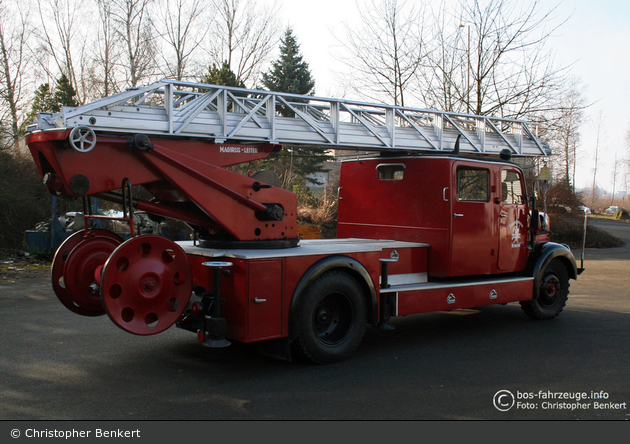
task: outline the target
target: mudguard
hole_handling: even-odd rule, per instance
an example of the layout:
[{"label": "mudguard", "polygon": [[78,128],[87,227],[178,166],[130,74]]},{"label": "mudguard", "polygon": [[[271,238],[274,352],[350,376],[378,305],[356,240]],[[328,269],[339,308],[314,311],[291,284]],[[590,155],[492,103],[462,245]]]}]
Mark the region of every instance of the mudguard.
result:
[{"label": "mudguard", "polygon": [[[570,249],[567,245],[550,242],[535,243],[534,252],[529,258],[526,270],[527,275],[534,277],[534,289],[538,289],[545,269],[553,260],[559,260],[567,266],[568,274],[570,279],[577,279],[578,273],[577,265],[574,257]],[[534,291],[534,299],[538,298],[538,291]]]}]

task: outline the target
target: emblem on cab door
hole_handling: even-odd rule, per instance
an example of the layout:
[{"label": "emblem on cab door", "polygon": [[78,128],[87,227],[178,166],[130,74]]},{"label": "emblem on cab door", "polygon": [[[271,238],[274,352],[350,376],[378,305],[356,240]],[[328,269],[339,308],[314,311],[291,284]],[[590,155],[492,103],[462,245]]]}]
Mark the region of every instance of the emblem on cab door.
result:
[{"label": "emblem on cab door", "polygon": [[456,300],[456,299],[453,293],[450,293],[447,298],[447,303],[450,304],[454,304]]},{"label": "emblem on cab door", "polygon": [[522,235],[521,234],[521,229],[524,225],[519,221],[517,220],[510,224],[511,234],[512,248],[518,248],[522,245],[521,239]]}]

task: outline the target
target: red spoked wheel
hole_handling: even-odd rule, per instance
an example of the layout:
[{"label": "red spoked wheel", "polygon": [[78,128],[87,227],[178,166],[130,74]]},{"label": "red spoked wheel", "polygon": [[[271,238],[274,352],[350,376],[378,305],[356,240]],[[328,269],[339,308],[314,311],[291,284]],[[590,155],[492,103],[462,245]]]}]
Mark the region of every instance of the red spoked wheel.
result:
[{"label": "red spoked wheel", "polygon": [[179,245],[161,236],[146,235],[132,238],[120,245],[111,255],[103,268],[101,279],[101,295],[104,307],[114,323],[126,331],[139,335],[150,335],[159,333],[171,327],[181,316],[189,301],[192,290],[192,271],[186,255]]},{"label": "red spoked wheel", "polygon": [[61,245],[56,252],[51,267],[52,285],[55,293],[64,306],[75,313],[86,316],[99,316],[105,314],[100,297],[92,292],[89,286],[95,282],[95,270],[103,265],[111,253],[123,240],[115,234],[103,229],[95,229],[89,231],[81,230],[68,237]]}]

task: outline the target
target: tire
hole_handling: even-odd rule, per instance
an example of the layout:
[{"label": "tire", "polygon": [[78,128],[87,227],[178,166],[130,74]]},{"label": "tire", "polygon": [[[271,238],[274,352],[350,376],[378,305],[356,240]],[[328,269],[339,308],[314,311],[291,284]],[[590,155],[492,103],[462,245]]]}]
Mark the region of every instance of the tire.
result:
[{"label": "tire", "polygon": [[568,298],[569,290],[569,280],[567,268],[558,260],[553,260],[545,269],[542,275],[538,292],[538,297],[530,301],[522,301],[520,304],[524,312],[533,319],[540,320],[552,319],[558,316],[562,311]]},{"label": "tire", "polygon": [[356,351],[363,337],[367,322],[367,310],[365,300],[359,283],[350,275],[340,271],[333,270],[323,274],[318,278],[307,289],[298,310],[297,339],[301,349],[308,359],[315,363],[322,364],[336,362],[346,359]]}]

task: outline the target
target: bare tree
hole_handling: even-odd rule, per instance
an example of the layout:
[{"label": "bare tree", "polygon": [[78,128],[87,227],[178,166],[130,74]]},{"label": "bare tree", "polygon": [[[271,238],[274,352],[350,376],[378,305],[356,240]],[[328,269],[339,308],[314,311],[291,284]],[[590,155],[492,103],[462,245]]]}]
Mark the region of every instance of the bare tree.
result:
[{"label": "bare tree", "polygon": [[278,28],[276,21],[278,8],[274,5],[270,7],[261,7],[256,0],[243,1],[239,0],[212,0],[216,13],[216,19],[211,31],[208,50],[211,59],[210,63],[220,67],[226,61],[229,69],[236,74],[238,80],[244,83],[255,82],[258,78],[263,66],[269,59],[271,53],[275,47]]},{"label": "bare tree", "polygon": [[[439,35],[432,40],[440,45],[432,58],[431,76],[423,72],[423,78],[442,81],[445,74],[450,74],[445,81],[452,82],[448,89],[441,88],[443,93],[452,92],[457,100],[454,106],[455,111],[471,111],[476,114],[509,117],[517,117],[545,112],[557,108],[557,100],[566,82],[566,68],[556,67],[548,43],[553,33],[563,23],[556,23],[553,16],[555,8],[541,12],[540,0],[461,0],[455,9],[444,9],[439,13],[442,18],[442,26],[434,31]],[[435,86],[429,84],[428,88],[439,91]],[[445,100],[441,98],[435,100],[439,103]]]},{"label": "bare tree", "polygon": [[204,3],[200,0],[163,0],[159,5],[157,16],[158,27],[163,31],[161,35],[170,51],[163,53],[166,75],[177,80],[181,80],[188,76],[188,67],[193,55],[199,48],[208,33],[210,27],[198,27],[199,22],[204,16]]},{"label": "bare tree", "polygon": [[370,99],[378,99],[384,96],[393,101],[395,105],[405,106],[405,98],[411,86],[415,84],[418,71],[425,56],[425,48],[423,35],[424,21],[424,10],[414,6],[408,7],[404,1],[390,0],[373,0],[368,6],[360,8],[359,13],[361,25],[359,29],[353,29],[346,25],[346,35],[343,45],[347,53],[340,58],[350,69],[348,84],[354,93]]},{"label": "bare tree", "polygon": [[127,72],[127,82],[129,86],[134,87],[156,73],[156,45],[153,25],[149,12],[149,6],[152,0],[111,0],[111,14],[117,24],[117,33],[125,47],[125,57],[124,65]]},{"label": "bare tree", "polygon": [[93,88],[98,92],[95,99],[106,97],[112,94],[120,91],[121,87],[116,71],[120,57],[120,46],[116,37],[118,33],[117,28],[118,23],[114,20],[112,3],[108,0],[97,0],[99,19],[99,26],[95,52],[93,62],[92,73],[92,79],[96,88]]},{"label": "bare tree", "polygon": [[596,127],[596,138],[594,154],[593,171],[593,180],[591,192],[591,208],[595,208],[595,202],[597,198],[597,177],[599,158],[601,147],[602,140],[604,136],[604,117],[602,112],[600,111],[598,115],[597,119],[595,123]]},{"label": "bare tree", "polygon": [[84,26],[83,17],[90,15],[90,11],[85,9],[91,5],[84,5],[77,0],[42,0],[38,2],[40,50],[50,56],[53,66],[47,66],[45,57],[39,58],[41,67],[49,79],[57,79],[60,73],[65,74],[71,85],[77,93],[77,100],[80,104],[85,102],[89,83],[89,75],[87,67],[88,60],[87,53],[90,47],[88,28]]},{"label": "bare tree", "polygon": [[29,68],[29,61],[27,42],[32,32],[28,19],[28,15],[17,5],[8,6],[4,0],[0,0],[0,121],[2,121],[0,139],[0,151],[19,142],[23,103],[25,96],[25,86],[26,80],[25,75]]},{"label": "bare tree", "polygon": [[573,191],[575,194],[575,178],[578,153],[578,148],[581,142],[581,136],[580,131],[585,121],[584,111],[588,106],[582,93],[583,88],[578,82],[560,99],[559,108],[552,113],[546,122],[549,129],[546,139],[555,146],[553,150],[554,154],[555,162],[559,166],[562,173],[562,178]]},{"label": "bare tree", "polygon": [[628,191],[629,193],[630,177],[630,128],[626,133],[625,141],[626,143],[626,155],[624,159],[625,172],[623,182],[625,191],[624,202],[629,196]]},{"label": "bare tree", "polygon": [[418,70],[419,85],[417,89],[422,102],[426,107],[448,111],[464,111],[461,106],[467,102],[465,100],[469,84],[467,77],[468,67],[466,63],[466,57],[462,57],[460,45],[460,32],[447,33],[443,31],[452,27],[453,20],[449,11],[442,5],[433,15],[431,34],[431,51],[427,51],[426,57],[427,61],[422,68]]},{"label": "bare tree", "polygon": [[614,202],[616,191],[616,187],[620,170],[617,161],[617,152],[615,152],[614,162],[613,167],[612,175],[611,176],[613,188],[612,189],[611,201],[610,205],[612,206]]}]

